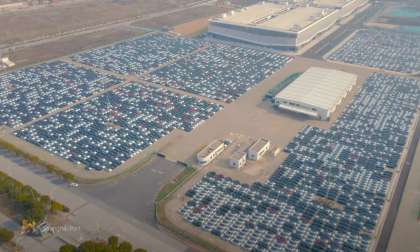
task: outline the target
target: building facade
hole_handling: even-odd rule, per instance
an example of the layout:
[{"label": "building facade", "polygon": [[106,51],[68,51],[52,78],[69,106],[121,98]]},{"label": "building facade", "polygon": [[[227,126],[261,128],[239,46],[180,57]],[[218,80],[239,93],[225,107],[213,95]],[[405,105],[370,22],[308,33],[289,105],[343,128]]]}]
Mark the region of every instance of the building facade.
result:
[{"label": "building facade", "polygon": [[255,160],[253,161],[259,160],[263,157],[265,153],[269,150],[270,146],[270,141],[266,139],[260,138],[252,145],[250,147],[247,154],[249,160]]},{"label": "building facade", "polygon": [[219,155],[224,151],[226,146],[223,141],[219,140],[215,140],[197,154],[197,160],[199,164],[199,165],[203,166],[207,165],[212,161]]}]

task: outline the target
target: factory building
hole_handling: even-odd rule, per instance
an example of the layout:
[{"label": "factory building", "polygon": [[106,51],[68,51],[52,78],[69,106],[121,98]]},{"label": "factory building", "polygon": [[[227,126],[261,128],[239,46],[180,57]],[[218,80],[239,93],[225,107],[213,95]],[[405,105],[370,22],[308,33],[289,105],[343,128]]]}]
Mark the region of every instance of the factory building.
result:
[{"label": "factory building", "polygon": [[231,157],[229,159],[229,165],[230,167],[239,169],[243,167],[246,163],[247,159],[247,153],[242,150],[237,150],[237,151],[233,153]]},{"label": "factory building", "polygon": [[306,115],[323,120],[327,120],[337,107],[356,84],[357,80],[357,76],[352,74],[341,71],[315,67],[311,67],[288,86],[275,96],[275,104],[278,108]]},{"label": "factory building", "polygon": [[[287,3],[281,4],[264,2],[243,8],[239,10],[229,12],[215,18],[209,20],[209,34],[217,37],[239,42],[263,46],[277,49],[292,50],[296,50],[313,40],[316,36],[332,27],[341,18],[342,10],[330,4],[327,8],[319,6],[328,6],[323,3],[328,1],[326,0],[320,0],[319,5],[309,4],[291,4]],[[350,0],[350,2],[366,2],[366,0]],[[351,9],[360,6],[357,4],[350,4]],[[340,0],[329,0],[334,3]],[[345,0],[340,1],[345,3]]]},{"label": "factory building", "polygon": [[251,160],[260,160],[269,149],[270,147],[270,141],[266,139],[260,138],[252,145],[250,147],[248,150],[248,159]]},{"label": "factory building", "polygon": [[215,140],[212,142],[197,154],[197,158],[198,162],[201,166],[204,166],[208,164],[212,161],[225,150],[226,145],[223,141],[218,139],[219,140]]}]

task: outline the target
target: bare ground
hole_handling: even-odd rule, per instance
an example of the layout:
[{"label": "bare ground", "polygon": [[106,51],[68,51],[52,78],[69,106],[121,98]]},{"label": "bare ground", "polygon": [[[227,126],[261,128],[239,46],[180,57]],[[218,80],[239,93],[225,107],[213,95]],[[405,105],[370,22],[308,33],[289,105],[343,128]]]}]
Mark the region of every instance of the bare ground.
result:
[{"label": "bare ground", "polygon": [[128,27],[118,27],[89,33],[52,41],[28,47],[24,47],[16,49],[13,61],[20,67],[57,58],[67,55],[76,53],[81,51],[95,48],[104,45],[113,43],[117,41],[123,40],[142,35],[144,31],[137,29],[131,29]]},{"label": "bare ground", "polygon": [[74,30],[86,28],[90,26],[100,25],[121,20],[144,16],[149,14],[178,8],[197,1],[195,0],[156,0],[152,1],[146,0],[127,0],[123,1],[103,0],[92,0],[90,1],[83,1],[60,5],[8,13],[0,13],[0,44],[11,44],[48,35],[51,36]]}]

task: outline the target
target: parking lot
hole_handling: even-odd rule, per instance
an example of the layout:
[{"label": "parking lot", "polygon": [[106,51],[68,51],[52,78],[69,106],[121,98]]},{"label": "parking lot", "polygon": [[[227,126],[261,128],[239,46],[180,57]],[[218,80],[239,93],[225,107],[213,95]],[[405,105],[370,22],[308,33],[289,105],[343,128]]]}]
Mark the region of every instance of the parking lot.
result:
[{"label": "parking lot", "polygon": [[160,88],[146,86],[136,83],[132,84],[96,97],[85,103],[78,104],[67,110],[35,123],[24,129],[17,131],[15,135],[52,153],[77,164],[83,164],[87,169],[104,170],[111,170],[120,165],[152,144],[159,139],[168,134],[175,128],[189,132],[209,118],[221,109],[220,105],[210,103],[187,96],[182,96]]},{"label": "parking lot", "polygon": [[144,73],[188,54],[199,48],[203,45],[202,41],[180,37],[176,37],[162,33],[153,33],[137,38],[117,43],[111,46],[107,46],[82,53],[72,56],[72,60],[88,65],[123,74],[131,74],[140,76]]},{"label": "parking lot", "polygon": [[47,63],[0,75],[0,124],[12,127],[16,127],[45,115],[58,109],[92,95],[93,94],[120,83],[122,81],[115,76],[102,74],[95,71],[73,66],[73,65],[60,61],[56,61]]},{"label": "parking lot", "polygon": [[420,35],[413,33],[404,32],[389,30],[375,29],[371,28],[357,31],[350,40],[346,42],[338,49],[328,56],[329,60],[337,61],[352,64],[362,65],[370,67],[382,69],[390,71],[411,74],[420,72]]},{"label": "parking lot", "polygon": [[220,43],[213,41],[208,41],[209,45],[203,50],[157,70],[151,73],[148,81],[159,84],[180,89],[192,93],[218,100],[229,102],[233,101],[276,71],[292,59],[289,57],[266,51],[241,47]]},{"label": "parking lot", "polygon": [[290,154],[267,182],[248,185],[216,173],[210,172],[198,183],[186,192],[187,202],[179,211],[185,220],[195,226],[248,251],[283,251],[288,250],[311,251],[367,251],[371,240],[375,235],[375,229],[388,194],[393,173],[405,146],[420,100],[420,82],[412,79],[373,73],[345,111],[329,129],[322,129],[310,126],[304,128],[284,149]]}]

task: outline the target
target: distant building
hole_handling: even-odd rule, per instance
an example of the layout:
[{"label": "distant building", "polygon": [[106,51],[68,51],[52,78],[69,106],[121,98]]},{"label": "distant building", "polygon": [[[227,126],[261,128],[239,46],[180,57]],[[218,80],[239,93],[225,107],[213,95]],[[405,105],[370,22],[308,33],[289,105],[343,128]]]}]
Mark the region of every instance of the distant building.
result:
[{"label": "distant building", "polygon": [[248,150],[248,159],[253,160],[260,160],[269,149],[270,147],[270,141],[266,139],[260,138],[252,145],[250,147]]},{"label": "distant building", "polygon": [[281,109],[287,110],[306,115],[323,120],[327,120],[337,107],[357,83],[357,76],[352,74],[341,71],[315,67],[311,67],[288,86],[275,96],[274,100],[277,107]]},{"label": "distant building", "polygon": [[359,7],[367,3],[367,0],[315,0],[316,4],[312,3],[304,4],[300,3],[296,4],[282,3],[260,3],[227,13],[209,20],[209,34],[230,40],[273,48],[289,50],[296,50],[313,40],[316,36],[332,27],[341,18],[345,15],[349,15]]},{"label": "distant building", "polygon": [[221,140],[215,140],[212,142],[197,154],[197,158],[198,162],[201,166],[204,166],[208,164],[212,161],[225,150],[225,143]]},{"label": "distant building", "polygon": [[247,153],[242,150],[237,150],[237,151],[233,153],[231,157],[229,159],[229,165],[230,167],[239,169],[243,167],[246,163],[247,159]]},{"label": "distant building", "polygon": [[0,63],[4,65],[7,68],[14,67],[15,65],[15,63],[11,61],[8,57],[3,57],[2,59],[1,57],[1,61]]}]

